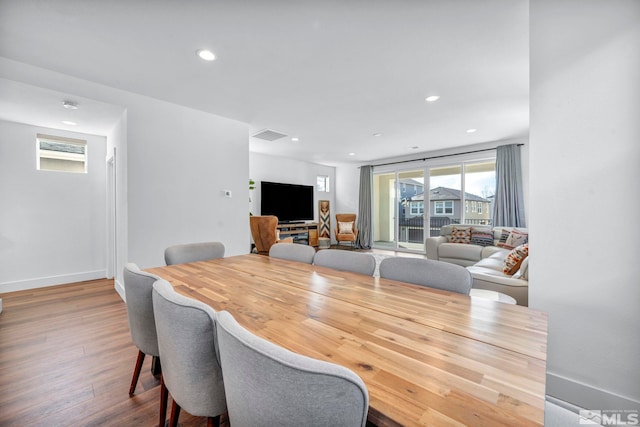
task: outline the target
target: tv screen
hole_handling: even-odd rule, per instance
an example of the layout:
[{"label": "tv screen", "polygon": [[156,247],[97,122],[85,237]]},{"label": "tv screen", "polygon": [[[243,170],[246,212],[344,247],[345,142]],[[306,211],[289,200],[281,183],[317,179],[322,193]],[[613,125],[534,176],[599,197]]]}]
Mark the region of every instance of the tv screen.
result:
[{"label": "tv screen", "polygon": [[279,222],[296,222],[309,221],[314,219],[314,187],[306,185],[298,185],[261,181],[261,215],[274,215],[278,217]]}]

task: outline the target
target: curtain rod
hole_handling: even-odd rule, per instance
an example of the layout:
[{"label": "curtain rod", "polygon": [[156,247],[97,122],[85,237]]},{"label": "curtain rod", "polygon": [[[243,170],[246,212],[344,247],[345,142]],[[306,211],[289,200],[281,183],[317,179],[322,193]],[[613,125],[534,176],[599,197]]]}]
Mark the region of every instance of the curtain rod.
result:
[{"label": "curtain rod", "polygon": [[[464,152],[458,153],[441,155],[422,158],[392,162],[370,165],[371,167],[390,165],[396,164],[407,163],[418,161],[423,161],[440,158],[476,153],[496,150],[497,147],[493,148],[482,149]],[[522,143],[521,143],[515,145],[520,146],[526,145]]]}]

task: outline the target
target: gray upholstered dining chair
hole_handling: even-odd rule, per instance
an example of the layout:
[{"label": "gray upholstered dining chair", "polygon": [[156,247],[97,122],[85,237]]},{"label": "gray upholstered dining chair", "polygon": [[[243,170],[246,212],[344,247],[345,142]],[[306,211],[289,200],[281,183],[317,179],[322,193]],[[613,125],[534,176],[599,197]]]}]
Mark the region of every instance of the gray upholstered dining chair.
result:
[{"label": "gray upholstered dining chair", "polygon": [[276,243],[269,249],[269,256],[271,257],[289,260],[311,264],[316,253],[315,248],[311,246],[301,244],[289,243]]},{"label": "gray upholstered dining chair", "polygon": [[379,267],[380,273],[380,277],[414,284],[439,289],[470,295],[469,294],[472,284],[472,277],[468,270],[461,266],[449,263],[421,258],[395,257],[390,257],[382,260]]},{"label": "gray upholstered dining chair", "polygon": [[366,424],[368,409],[368,391],[360,377],[345,367],[296,354],[254,335],[238,324],[230,313],[223,311],[218,313],[216,326],[221,365],[223,369],[230,424],[234,426],[362,426]]},{"label": "gray upholstered dining chair", "polygon": [[225,246],[220,242],[203,242],[201,243],[194,243],[174,245],[166,248],[164,254],[165,261],[166,265],[173,265],[219,258],[223,258],[225,253]]},{"label": "gray upholstered dining chair", "polygon": [[216,312],[206,304],[178,294],[167,281],[160,279],[153,286],[153,301],[160,356],[162,363],[162,371],[160,417],[159,425],[163,426],[169,392],[173,399],[169,427],[176,427],[181,408],[195,416],[207,417],[208,426],[219,425],[220,415],[227,412],[222,373],[217,355],[216,330]]},{"label": "gray upholstered dining chair", "polygon": [[152,290],[154,282],[160,277],[141,271],[137,265],[133,263],[129,263],[125,265],[123,272],[126,305],[131,336],[133,342],[139,350],[137,359],[129,391],[130,397],[134,394],[142,366],[146,355],[150,355],[157,358],[159,354],[152,299]]},{"label": "gray upholstered dining chair", "polygon": [[334,249],[325,249],[317,252],[314,257],[313,264],[333,268],[338,270],[354,272],[371,276],[374,272],[376,265],[376,259],[371,254],[359,252],[350,252]]}]

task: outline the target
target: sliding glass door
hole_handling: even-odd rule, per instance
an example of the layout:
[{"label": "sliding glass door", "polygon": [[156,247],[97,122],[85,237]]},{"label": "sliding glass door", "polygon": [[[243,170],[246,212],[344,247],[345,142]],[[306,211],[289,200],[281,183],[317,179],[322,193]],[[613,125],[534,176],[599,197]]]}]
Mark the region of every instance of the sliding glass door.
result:
[{"label": "sliding glass door", "polygon": [[495,189],[495,158],[485,158],[446,163],[440,160],[424,167],[406,170],[382,170],[373,174],[373,248],[424,253],[426,237],[440,235],[441,226],[452,224],[469,224],[488,225],[492,224],[493,204]]},{"label": "sliding glass door", "polygon": [[472,162],[429,168],[430,206],[429,212],[430,218],[430,236],[438,236],[443,225],[463,223],[467,224],[486,225],[492,224],[493,206],[495,191],[495,159],[486,161]]},{"label": "sliding glass door", "polygon": [[424,179],[424,169],[407,171],[374,174],[373,184],[373,223],[374,227],[373,231],[374,247],[395,250],[400,250],[424,252],[424,220],[425,216]]}]

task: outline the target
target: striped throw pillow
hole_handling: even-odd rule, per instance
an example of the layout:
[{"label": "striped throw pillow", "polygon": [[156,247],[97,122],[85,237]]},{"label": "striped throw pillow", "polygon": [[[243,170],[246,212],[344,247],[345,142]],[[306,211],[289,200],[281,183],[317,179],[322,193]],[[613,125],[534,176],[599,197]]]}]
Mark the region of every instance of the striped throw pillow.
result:
[{"label": "striped throw pillow", "polygon": [[481,229],[471,228],[471,244],[485,247],[490,246],[494,244],[493,233],[489,230],[485,229]]}]

